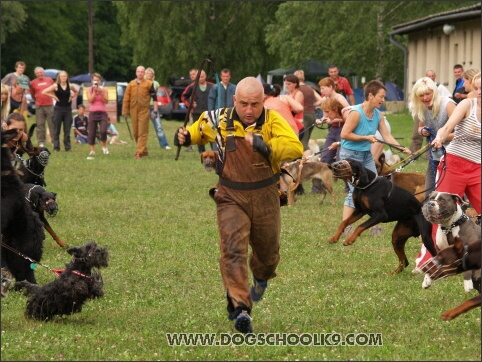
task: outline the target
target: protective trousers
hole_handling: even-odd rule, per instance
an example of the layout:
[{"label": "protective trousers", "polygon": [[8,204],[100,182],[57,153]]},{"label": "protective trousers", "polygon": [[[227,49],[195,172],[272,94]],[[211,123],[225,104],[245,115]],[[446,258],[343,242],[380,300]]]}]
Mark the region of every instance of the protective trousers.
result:
[{"label": "protective trousers", "polygon": [[277,184],[275,182],[261,188],[253,189],[236,189],[223,185],[222,179],[233,180],[248,185],[271,178],[274,174],[269,164],[263,156],[252,150],[252,146],[243,139],[236,139],[236,151],[226,151],[225,162],[216,194],[218,227],[220,236],[220,269],[224,285],[227,291],[228,301],[228,310],[238,307],[246,308],[250,312],[252,308],[252,301],[250,295],[248,282],[249,278],[247,266],[248,258],[248,246],[252,246],[249,258],[249,265],[252,273],[257,279],[266,280],[276,277],[275,271],[279,261],[280,235],[281,229],[280,204]]},{"label": "protective trousers", "polygon": [[149,107],[143,107],[136,104],[135,108],[131,108],[130,114],[132,122],[134,139],[136,143],[136,154],[147,155],[147,146],[149,127],[150,120]]}]

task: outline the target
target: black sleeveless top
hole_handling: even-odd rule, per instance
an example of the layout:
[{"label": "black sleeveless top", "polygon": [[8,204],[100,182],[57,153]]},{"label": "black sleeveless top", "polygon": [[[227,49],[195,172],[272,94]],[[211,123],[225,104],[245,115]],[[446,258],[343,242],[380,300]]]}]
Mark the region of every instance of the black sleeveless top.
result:
[{"label": "black sleeveless top", "polygon": [[67,86],[65,90],[58,84],[58,89],[54,92],[57,97],[59,100],[56,104],[56,106],[63,107],[70,107],[71,105],[70,96],[71,98],[70,86],[68,83]]}]

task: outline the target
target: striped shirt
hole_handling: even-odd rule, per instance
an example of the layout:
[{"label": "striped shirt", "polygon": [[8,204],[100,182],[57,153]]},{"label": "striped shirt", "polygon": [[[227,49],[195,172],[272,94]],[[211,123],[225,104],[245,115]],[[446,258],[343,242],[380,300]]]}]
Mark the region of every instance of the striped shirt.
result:
[{"label": "striped shirt", "polygon": [[481,164],[481,124],[477,119],[477,98],[471,98],[471,110],[470,115],[455,126],[454,137],[445,150],[449,153],[461,157],[477,164]]}]

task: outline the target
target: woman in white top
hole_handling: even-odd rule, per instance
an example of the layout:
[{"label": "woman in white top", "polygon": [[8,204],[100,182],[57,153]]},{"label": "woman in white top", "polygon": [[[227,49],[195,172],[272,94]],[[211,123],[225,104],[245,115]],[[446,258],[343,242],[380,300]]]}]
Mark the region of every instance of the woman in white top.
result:
[{"label": "woman in white top", "polygon": [[437,191],[457,194],[461,197],[466,196],[479,215],[481,212],[481,73],[479,73],[472,79],[472,87],[477,97],[464,99],[456,107],[446,124],[438,131],[436,136],[432,143],[435,148],[440,148],[446,140],[452,130],[454,130],[454,135],[452,140],[446,149],[446,155],[440,162],[438,169],[438,175],[440,182],[437,187]]}]

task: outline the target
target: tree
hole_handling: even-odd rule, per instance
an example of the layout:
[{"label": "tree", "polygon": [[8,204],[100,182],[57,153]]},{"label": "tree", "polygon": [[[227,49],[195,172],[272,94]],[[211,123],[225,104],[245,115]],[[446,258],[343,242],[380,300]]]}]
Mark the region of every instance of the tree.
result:
[{"label": "tree", "polygon": [[5,41],[8,35],[16,32],[20,30],[24,25],[27,15],[24,8],[20,2],[16,1],[7,2],[3,0],[0,4],[1,22],[0,42],[2,45]]},{"label": "tree", "polygon": [[[354,71],[360,76],[365,76],[367,80],[378,78],[403,83],[403,54],[389,42],[389,34],[393,26],[432,14],[477,3],[475,2],[433,2],[411,1],[375,2],[371,1],[355,2],[350,1],[322,2],[304,1],[300,2],[288,1],[279,6],[275,22],[267,26],[266,39],[269,53],[280,60],[279,65],[283,67],[295,66],[308,59],[316,59]],[[311,22],[306,19],[317,19]]]},{"label": "tree", "polygon": [[189,69],[199,67],[202,59],[210,55],[214,58],[217,72],[224,67],[231,68],[234,82],[248,75],[255,76],[270,69],[278,61],[272,61],[267,53],[264,38],[264,28],[271,20],[279,4],[275,2],[207,2],[203,1],[181,2],[116,2],[119,12],[118,21],[121,25],[123,44],[133,46],[133,61],[131,65],[133,69],[140,64],[153,67],[156,71],[156,78],[162,83],[166,82],[170,76],[187,75]]}]

